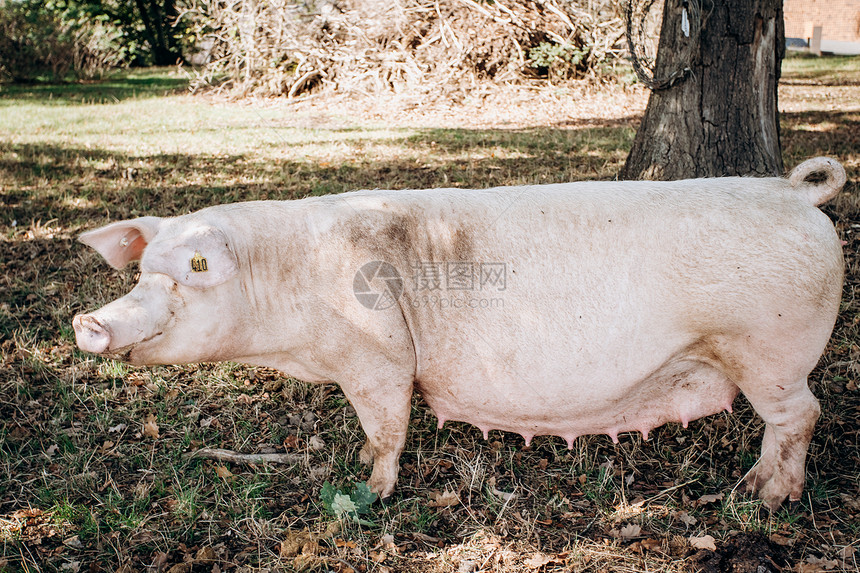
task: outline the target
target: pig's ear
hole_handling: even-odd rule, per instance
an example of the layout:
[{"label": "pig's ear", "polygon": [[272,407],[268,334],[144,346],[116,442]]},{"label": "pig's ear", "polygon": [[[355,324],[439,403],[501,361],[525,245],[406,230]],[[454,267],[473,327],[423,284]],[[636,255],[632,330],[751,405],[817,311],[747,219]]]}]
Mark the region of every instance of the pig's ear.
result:
[{"label": "pig's ear", "polygon": [[95,249],[113,268],[120,269],[126,266],[129,262],[140,259],[144,250],[158,232],[162,219],[158,217],[142,217],[136,219],[118,222],[84,233],[79,237],[79,241]]},{"label": "pig's ear", "polygon": [[174,239],[159,243],[150,250],[142,262],[142,270],[162,273],[168,275],[180,284],[197,288],[209,288],[225,282],[238,274],[238,262],[223,231],[207,225],[201,225],[190,228]]}]

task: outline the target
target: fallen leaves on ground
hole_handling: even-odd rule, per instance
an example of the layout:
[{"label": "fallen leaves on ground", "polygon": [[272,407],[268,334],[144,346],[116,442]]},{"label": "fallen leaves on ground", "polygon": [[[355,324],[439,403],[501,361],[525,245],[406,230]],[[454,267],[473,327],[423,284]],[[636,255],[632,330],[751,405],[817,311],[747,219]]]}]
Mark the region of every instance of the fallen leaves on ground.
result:
[{"label": "fallen leaves on ground", "polygon": [[155,415],[149,414],[145,419],[143,425],[143,436],[155,439],[158,439],[160,436],[159,427],[156,421]]},{"label": "fallen leaves on ground", "polygon": [[724,497],[724,493],[720,493],[716,494],[710,494],[701,496],[693,505],[700,506],[721,501]]},{"label": "fallen leaves on ground", "polygon": [[217,476],[223,479],[229,479],[235,476],[227,467],[222,465],[217,465],[214,469]]},{"label": "fallen leaves on ground", "polygon": [[460,501],[459,495],[455,492],[447,490],[443,492],[437,491],[431,491],[429,496],[431,500],[427,503],[429,507],[449,507],[458,505]]},{"label": "fallen leaves on ground", "polygon": [[703,549],[713,551],[717,549],[714,536],[709,535],[705,535],[700,537],[695,536],[691,536],[688,538],[692,547],[698,549]]},{"label": "fallen leaves on ground", "polygon": [[540,552],[538,552],[528,559],[524,560],[523,564],[530,569],[537,569],[553,561],[554,561],[553,557]]}]

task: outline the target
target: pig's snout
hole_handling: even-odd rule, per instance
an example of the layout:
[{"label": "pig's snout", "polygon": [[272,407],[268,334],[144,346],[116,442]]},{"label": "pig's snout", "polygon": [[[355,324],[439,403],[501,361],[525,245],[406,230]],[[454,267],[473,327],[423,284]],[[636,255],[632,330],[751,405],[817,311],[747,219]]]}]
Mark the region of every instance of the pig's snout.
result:
[{"label": "pig's snout", "polygon": [[83,315],[76,315],[73,319],[73,327],[75,332],[77,345],[82,350],[93,353],[102,354],[109,348],[111,340],[111,336],[108,330],[92,315],[85,314]]}]

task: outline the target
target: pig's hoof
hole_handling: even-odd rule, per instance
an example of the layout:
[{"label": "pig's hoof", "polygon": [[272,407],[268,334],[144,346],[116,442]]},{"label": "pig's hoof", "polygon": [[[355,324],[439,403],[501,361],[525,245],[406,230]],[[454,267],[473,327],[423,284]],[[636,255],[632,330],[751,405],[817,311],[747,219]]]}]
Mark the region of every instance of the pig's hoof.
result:
[{"label": "pig's hoof", "polygon": [[780,474],[771,472],[763,472],[758,468],[753,468],[744,480],[744,491],[749,494],[756,495],[762,500],[765,506],[772,511],[778,510],[784,500],[789,496],[789,492],[794,489],[784,479],[780,479]]},{"label": "pig's hoof", "polygon": [[771,512],[775,512],[779,510],[785,497],[777,494],[775,495],[769,495],[762,491],[760,491],[758,495],[762,501],[764,506],[768,508]]},{"label": "pig's hoof", "polygon": [[372,492],[377,493],[379,498],[382,499],[390,497],[393,493],[395,488],[395,482],[386,480],[376,479],[371,474],[371,478],[367,482],[368,487]]}]

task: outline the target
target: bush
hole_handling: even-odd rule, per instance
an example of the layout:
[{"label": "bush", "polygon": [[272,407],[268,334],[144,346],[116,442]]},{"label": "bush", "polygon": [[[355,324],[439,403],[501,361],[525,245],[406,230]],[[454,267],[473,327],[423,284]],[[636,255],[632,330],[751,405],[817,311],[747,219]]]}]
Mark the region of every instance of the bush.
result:
[{"label": "bush", "polygon": [[587,3],[571,0],[440,0],[430,3],[419,0],[319,0],[315,2],[296,0],[194,0],[192,10],[186,12],[188,29],[196,35],[196,46],[208,46],[208,61],[195,85],[220,85],[246,93],[295,95],[318,88],[365,93],[417,91],[444,95],[453,91],[467,91],[482,81],[517,82],[541,79],[601,78],[623,54],[623,0],[591,0]]},{"label": "bush", "polygon": [[99,20],[71,19],[39,2],[0,0],[0,80],[22,82],[29,82],[38,80],[63,81],[71,76],[77,79],[89,79],[101,76],[107,71],[124,63],[123,52],[119,45],[121,33]]}]

